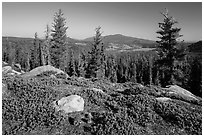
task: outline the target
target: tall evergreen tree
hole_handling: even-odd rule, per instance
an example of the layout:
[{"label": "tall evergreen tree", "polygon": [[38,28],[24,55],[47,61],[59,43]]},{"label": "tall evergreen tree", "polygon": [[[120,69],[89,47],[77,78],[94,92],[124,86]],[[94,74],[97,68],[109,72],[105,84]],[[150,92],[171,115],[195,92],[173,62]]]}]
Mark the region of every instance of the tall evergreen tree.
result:
[{"label": "tall evergreen tree", "polygon": [[183,35],[179,35],[181,28],[174,28],[173,25],[177,23],[179,23],[171,16],[169,16],[168,11],[166,8],[166,12],[162,13],[161,13],[164,17],[164,19],[162,23],[159,23],[159,26],[160,30],[156,32],[162,36],[157,37],[161,40],[156,42],[159,44],[158,49],[158,54],[160,58],[158,62],[158,63],[162,69],[162,70],[166,70],[165,71],[162,75],[166,78],[164,78],[166,82],[161,86],[164,86],[168,84],[173,84],[174,82],[174,72],[175,60],[179,58],[180,56],[180,52],[178,48],[177,47],[177,39]]},{"label": "tall evergreen tree", "polygon": [[104,51],[102,50],[101,49],[101,44],[102,40],[101,35],[102,33],[100,31],[101,27],[100,26],[96,28],[96,33],[94,39],[94,41],[92,45],[91,51],[89,52],[88,65],[86,69],[86,77],[91,78],[91,77],[95,77],[96,79],[98,71],[101,67],[101,63],[102,53],[100,53]]},{"label": "tall evergreen tree", "polygon": [[33,69],[41,65],[40,64],[39,61],[40,63],[39,49],[39,41],[37,33],[37,31],[34,36],[34,40],[33,45],[31,48],[31,61],[30,66],[31,68],[29,69]]},{"label": "tall evergreen tree", "polygon": [[52,32],[51,36],[52,36],[51,40],[52,44],[50,48],[51,62],[52,65],[58,68],[62,68],[64,65],[63,61],[64,59],[64,52],[66,49],[66,40],[67,36],[66,35],[66,31],[68,27],[66,27],[66,19],[62,16],[65,14],[63,14],[61,9],[59,9],[59,11],[55,13],[54,18],[53,29],[51,30]]},{"label": "tall evergreen tree", "polygon": [[45,36],[45,40],[41,46],[41,50],[42,54],[41,58],[42,62],[42,65],[50,65],[50,44],[51,46],[50,37],[50,30],[49,25],[46,25]]},{"label": "tall evergreen tree", "polygon": [[48,40],[50,37],[50,28],[48,24],[46,25],[45,36],[45,40]]}]

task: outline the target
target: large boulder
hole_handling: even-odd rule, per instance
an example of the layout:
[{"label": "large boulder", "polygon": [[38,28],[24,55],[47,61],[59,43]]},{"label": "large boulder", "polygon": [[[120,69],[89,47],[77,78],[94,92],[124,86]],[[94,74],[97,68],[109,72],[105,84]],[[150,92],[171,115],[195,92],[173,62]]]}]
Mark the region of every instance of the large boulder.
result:
[{"label": "large boulder", "polygon": [[167,86],[167,88],[163,88],[168,91],[168,95],[171,96],[177,97],[190,101],[199,101],[200,99],[189,91],[176,85],[171,85]]},{"label": "large boulder", "polygon": [[53,102],[55,110],[58,111],[62,110],[63,111],[66,113],[70,113],[79,111],[83,111],[84,109],[84,99],[81,97],[77,95],[69,95],[71,96],[61,98],[60,100],[56,101]]},{"label": "large boulder", "polygon": [[50,65],[45,65],[47,66],[42,66],[35,68],[32,70],[22,75],[22,77],[33,77],[41,74],[45,72],[51,71],[55,72],[55,75],[60,74],[61,74],[61,73],[66,75],[67,78],[68,76],[65,72]]}]

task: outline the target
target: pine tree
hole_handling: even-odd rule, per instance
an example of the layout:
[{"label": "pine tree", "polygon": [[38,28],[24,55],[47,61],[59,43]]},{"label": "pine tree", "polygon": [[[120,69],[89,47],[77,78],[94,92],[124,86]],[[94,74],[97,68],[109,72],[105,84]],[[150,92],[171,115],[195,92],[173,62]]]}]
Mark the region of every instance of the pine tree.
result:
[{"label": "pine tree", "polygon": [[183,35],[179,35],[181,28],[173,28],[173,25],[177,23],[178,23],[173,17],[168,15],[168,10],[165,11],[167,12],[161,13],[164,17],[164,21],[161,23],[159,23],[159,26],[160,30],[156,32],[162,36],[157,37],[161,40],[156,42],[159,44],[158,49],[158,54],[160,58],[158,61],[159,66],[160,64],[160,69],[165,70],[164,74],[161,75],[163,75],[166,82],[161,86],[164,86],[168,84],[173,84],[174,82],[174,71],[175,61],[179,56],[179,51],[177,47],[177,39]]},{"label": "pine tree", "polygon": [[102,50],[100,49],[102,38],[101,39],[101,34],[100,30],[101,28],[100,26],[96,28],[96,34],[94,38],[94,41],[92,45],[91,51],[89,52],[88,65],[86,69],[86,77],[90,78],[92,77],[96,78],[97,76],[98,71],[101,67],[101,63],[102,53],[101,54]]},{"label": "pine tree", "polygon": [[115,83],[116,81],[117,83],[117,65],[115,59],[115,57],[111,55],[111,56],[108,57],[107,62],[107,69],[106,74],[107,72],[106,76],[107,74],[108,79],[110,79],[110,81]]},{"label": "pine tree", "polygon": [[57,68],[62,68],[64,65],[63,61],[64,59],[64,52],[66,49],[66,40],[67,36],[66,35],[66,31],[68,27],[65,26],[66,24],[65,18],[62,16],[65,14],[63,14],[61,9],[59,9],[59,10],[56,14],[55,12],[54,18],[53,29],[51,30],[52,32],[51,37],[52,35],[51,43],[52,41],[52,44],[50,48],[51,62],[51,64]]},{"label": "pine tree", "polygon": [[78,76],[85,77],[85,73],[86,63],[86,55],[82,52],[78,55],[78,59],[77,70],[76,69]]},{"label": "pine tree", "polygon": [[149,84],[152,85],[152,71],[153,63],[153,59],[151,55],[149,57]]},{"label": "pine tree", "polygon": [[15,63],[15,47],[14,49],[13,45],[9,44],[9,49],[8,58],[8,62],[9,66],[13,67]]},{"label": "pine tree", "polygon": [[48,24],[46,25],[45,36],[45,40],[48,40],[50,37],[50,28]]},{"label": "pine tree", "polygon": [[50,65],[50,44],[51,46],[50,39],[50,30],[49,25],[46,25],[45,36],[45,40],[42,45],[41,47],[42,57],[41,55],[42,65]]},{"label": "pine tree", "polygon": [[30,63],[31,69],[38,67],[42,65],[41,54],[41,48],[40,41],[38,37],[37,33],[36,31],[35,36],[32,48],[31,49],[31,65]]},{"label": "pine tree", "polygon": [[130,74],[131,76],[130,81],[133,82],[137,82],[136,73],[136,64],[135,60],[131,60],[130,65]]},{"label": "pine tree", "polygon": [[74,50],[70,49],[70,60],[68,64],[68,74],[71,76],[77,76],[75,63],[73,51]]},{"label": "pine tree", "polygon": [[103,45],[101,47],[101,63],[100,72],[100,76],[98,77],[103,78],[105,77],[105,69],[106,65],[105,67],[106,63],[106,60],[105,49]]},{"label": "pine tree", "polygon": [[26,60],[25,64],[25,68],[26,72],[30,71],[30,64],[31,54],[30,49],[26,48],[25,51]]},{"label": "pine tree", "polygon": [[[9,41],[7,36],[6,41],[5,47],[6,48],[2,49],[3,53],[3,58],[2,56],[3,60],[3,61],[8,62],[9,58]],[[2,42],[2,44],[3,44],[3,43]],[[2,46],[2,48],[3,48],[3,47]]]}]

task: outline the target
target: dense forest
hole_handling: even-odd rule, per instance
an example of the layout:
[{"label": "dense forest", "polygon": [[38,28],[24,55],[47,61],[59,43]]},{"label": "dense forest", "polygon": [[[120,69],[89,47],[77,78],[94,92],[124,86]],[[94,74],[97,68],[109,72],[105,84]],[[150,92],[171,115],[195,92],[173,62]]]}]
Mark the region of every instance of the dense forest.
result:
[{"label": "dense forest", "polygon": [[[88,48],[79,48],[72,44],[67,40],[66,31],[69,27],[66,27],[66,21],[61,10],[54,15],[54,22],[51,30],[47,24],[45,32],[45,38],[43,39],[38,38],[38,34],[34,32],[34,39],[20,39],[4,37],[2,43],[2,60],[9,63],[12,67],[16,64],[20,64],[22,70],[27,72],[37,67],[45,65],[51,65],[64,71],[71,76],[91,78],[92,77],[102,79],[107,79],[113,82],[122,83],[130,81],[147,85],[158,85],[164,87],[171,84],[176,84],[190,91],[196,95],[202,97],[202,62],[201,53],[202,41],[188,46],[182,46],[182,42],[177,43],[177,37],[178,39],[180,29],[171,27],[178,22],[170,20],[173,18],[163,13],[165,22],[159,23],[161,30],[156,33],[163,36],[158,38],[162,40],[157,42],[159,46],[155,50],[147,51],[136,51],[120,52],[111,54],[106,51],[101,34],[100,26],[96,28],[96,33],[93,42],[88,45]],[[165,43],[166,38],[165,36],[167,31],[165,27],[166,24],[170,24],[171,32],[172,36],[171,43]],[[165,49],[165,44],[170,46]]]}]

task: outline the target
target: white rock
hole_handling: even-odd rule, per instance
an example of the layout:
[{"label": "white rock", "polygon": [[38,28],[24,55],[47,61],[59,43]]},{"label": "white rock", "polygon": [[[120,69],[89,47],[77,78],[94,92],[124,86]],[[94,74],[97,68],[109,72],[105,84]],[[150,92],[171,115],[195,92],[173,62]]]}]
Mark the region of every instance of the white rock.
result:
[{"label": "white rock", "polygon": [[54,106],[56,110],[56,111],[60,111],[61,110],[65,112],[65,113],[69,113],[79,111],[83,111],[84,109],[84,99],[81,97],[77,95],[69,95],[71,96],[61,98],[60,100],[54,102]]},{"label": "white rock", "polygon": [[15,74],[20,75],[21,73],[14,70],[11,70],[11,72]]},{"label": "white rock", "polygon": [[165,97],[157,97],[157,99],[156,97],[157,101],[165,102],[166,101],[171,100],[171,98]]},{"label": "white rock", "polygon": [[7,73],[11,71],[12,69],[12,67],[10,66],[6,66],[2,68],[2,73],[6,74]]},{"label": "white rock", "polygon": [[45,65],[47,66],[42,66],[35,68],[32,70],[22,75],[24,77],[31,77],[36,76],[44,72],[49,71],[53,71],[57,73],[55,74],[60,74],[61,73],[66,74],[67,78],[68,76],[65,72],[50,65]]},{"label": "white rock", "polygon": [[167,86],[167,88],[163,88],[168,90],[171,91],[167,93],[171,94],[174,94],[189,98],[193,99],[198,100],[195,95],[194,95],[189,91],[176,85],[171,85]]},{"label": "white rock", "polygon": [[90,89],[96,92],[99,92],[104,93],[103,90],[96,88],[92,88]]}]

